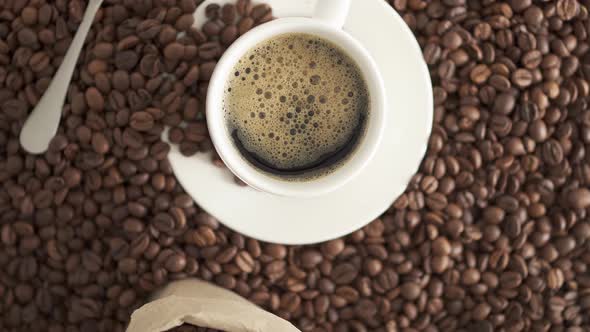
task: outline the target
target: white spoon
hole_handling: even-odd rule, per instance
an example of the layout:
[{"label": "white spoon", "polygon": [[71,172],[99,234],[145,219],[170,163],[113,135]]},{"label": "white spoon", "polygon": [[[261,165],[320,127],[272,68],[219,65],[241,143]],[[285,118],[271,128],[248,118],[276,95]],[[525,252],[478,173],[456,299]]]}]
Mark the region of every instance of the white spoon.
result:
[{"label": "white spoon", "polygon": [[61,64],[47,89],[36,106],[27,119],[20,133],[20,142],[24,149],[31,153],[38,154],[45,152],[47,149],[51,140],[56,134],[59,124],[65,99],[74,70],[85,40],[94,19],[96,13],[104,0],[90,0],[87,6],[83,19],[67,52]]}]

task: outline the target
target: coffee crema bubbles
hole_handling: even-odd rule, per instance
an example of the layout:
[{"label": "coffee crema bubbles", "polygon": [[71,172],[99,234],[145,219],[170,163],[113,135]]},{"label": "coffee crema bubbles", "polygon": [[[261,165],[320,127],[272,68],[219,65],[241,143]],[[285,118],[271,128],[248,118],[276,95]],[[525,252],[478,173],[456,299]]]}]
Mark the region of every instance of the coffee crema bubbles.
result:
[{"label": "coffee crema bubbles", "polygon": [[353,59],[331,42],[316,36],[300,33],[289,33],[261,42],[250,50],[237,62],[227,83],[224,101],[224,111],[228,131],[244,158],[261,170],[284,179],[308,179],[327,175],[345,162],[353,153],[364,133],[369,111],[369,92],[361,71]]}]

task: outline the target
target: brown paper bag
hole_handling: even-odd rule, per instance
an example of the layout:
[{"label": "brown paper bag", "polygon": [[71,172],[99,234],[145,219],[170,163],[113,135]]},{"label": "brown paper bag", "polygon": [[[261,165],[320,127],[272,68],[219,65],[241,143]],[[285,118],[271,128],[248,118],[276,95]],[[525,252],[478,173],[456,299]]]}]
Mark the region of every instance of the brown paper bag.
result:
[{"label": "brown paper bag", "polygon": [[185,323],[197,326],[217,329],[229,332],[301,332],[287,321],[263,310],[245,299],[229,291],[196,279],[190,279],[173,282],[155,294],[152,301],[139,308],[132,314],[130,323],[126,332],[158,332],[165,331]]}]

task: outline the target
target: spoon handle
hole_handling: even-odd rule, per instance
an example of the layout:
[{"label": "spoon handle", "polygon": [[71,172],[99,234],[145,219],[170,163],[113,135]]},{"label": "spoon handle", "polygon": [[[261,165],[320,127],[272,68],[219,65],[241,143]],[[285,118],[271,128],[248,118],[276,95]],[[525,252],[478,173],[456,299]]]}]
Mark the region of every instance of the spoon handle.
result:
[{"label": "spoon handle", "polygon": [[20,133],[20,140],[21,144],[26,151],[35,154],[39,154],[46,151],[52,138],[55,136],[59,125],[63,106],[71,79],[78,59],[86,38],[96,13],[104,0],[91,0],[88,4],[82,21],[61,64],[47,89],[27,119]]}]

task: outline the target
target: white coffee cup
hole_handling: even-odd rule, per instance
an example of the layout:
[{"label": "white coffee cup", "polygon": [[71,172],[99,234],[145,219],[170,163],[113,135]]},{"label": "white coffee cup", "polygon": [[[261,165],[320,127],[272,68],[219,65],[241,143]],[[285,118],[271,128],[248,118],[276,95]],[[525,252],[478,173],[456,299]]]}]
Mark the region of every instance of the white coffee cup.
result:
[{"label": "white coffee cup", "polygon": [[[350,0],[319,0],[313,18],[298,17],[280,18],[254,28],[236,40],[226,51],[218,63],[209,83],[206,106],[207,122],[212,141],[219,155],[229,169],[244,182],[255,189],[277,195],[293,197],[311,197],[321,195],[337,189],[358,175],[373,157],[382,138],[386,119],[386,100],[383,81],[374,61],[368,52],[361,44],[342,29],[350,7]],[[223,102],[226,85],[236,63],[240,59],[250,50],[259,43],[287,33],[302,33],[314,35],[331,42],[338,46],[357,63],[366,81],[369,93],[370,109],[366,124],[366,128],[355,149],[343,164],[327,175],[313,179],[302,181],[288,181],[266,174],[244,158],[234,143],[227,126],[223,108]]]}]

